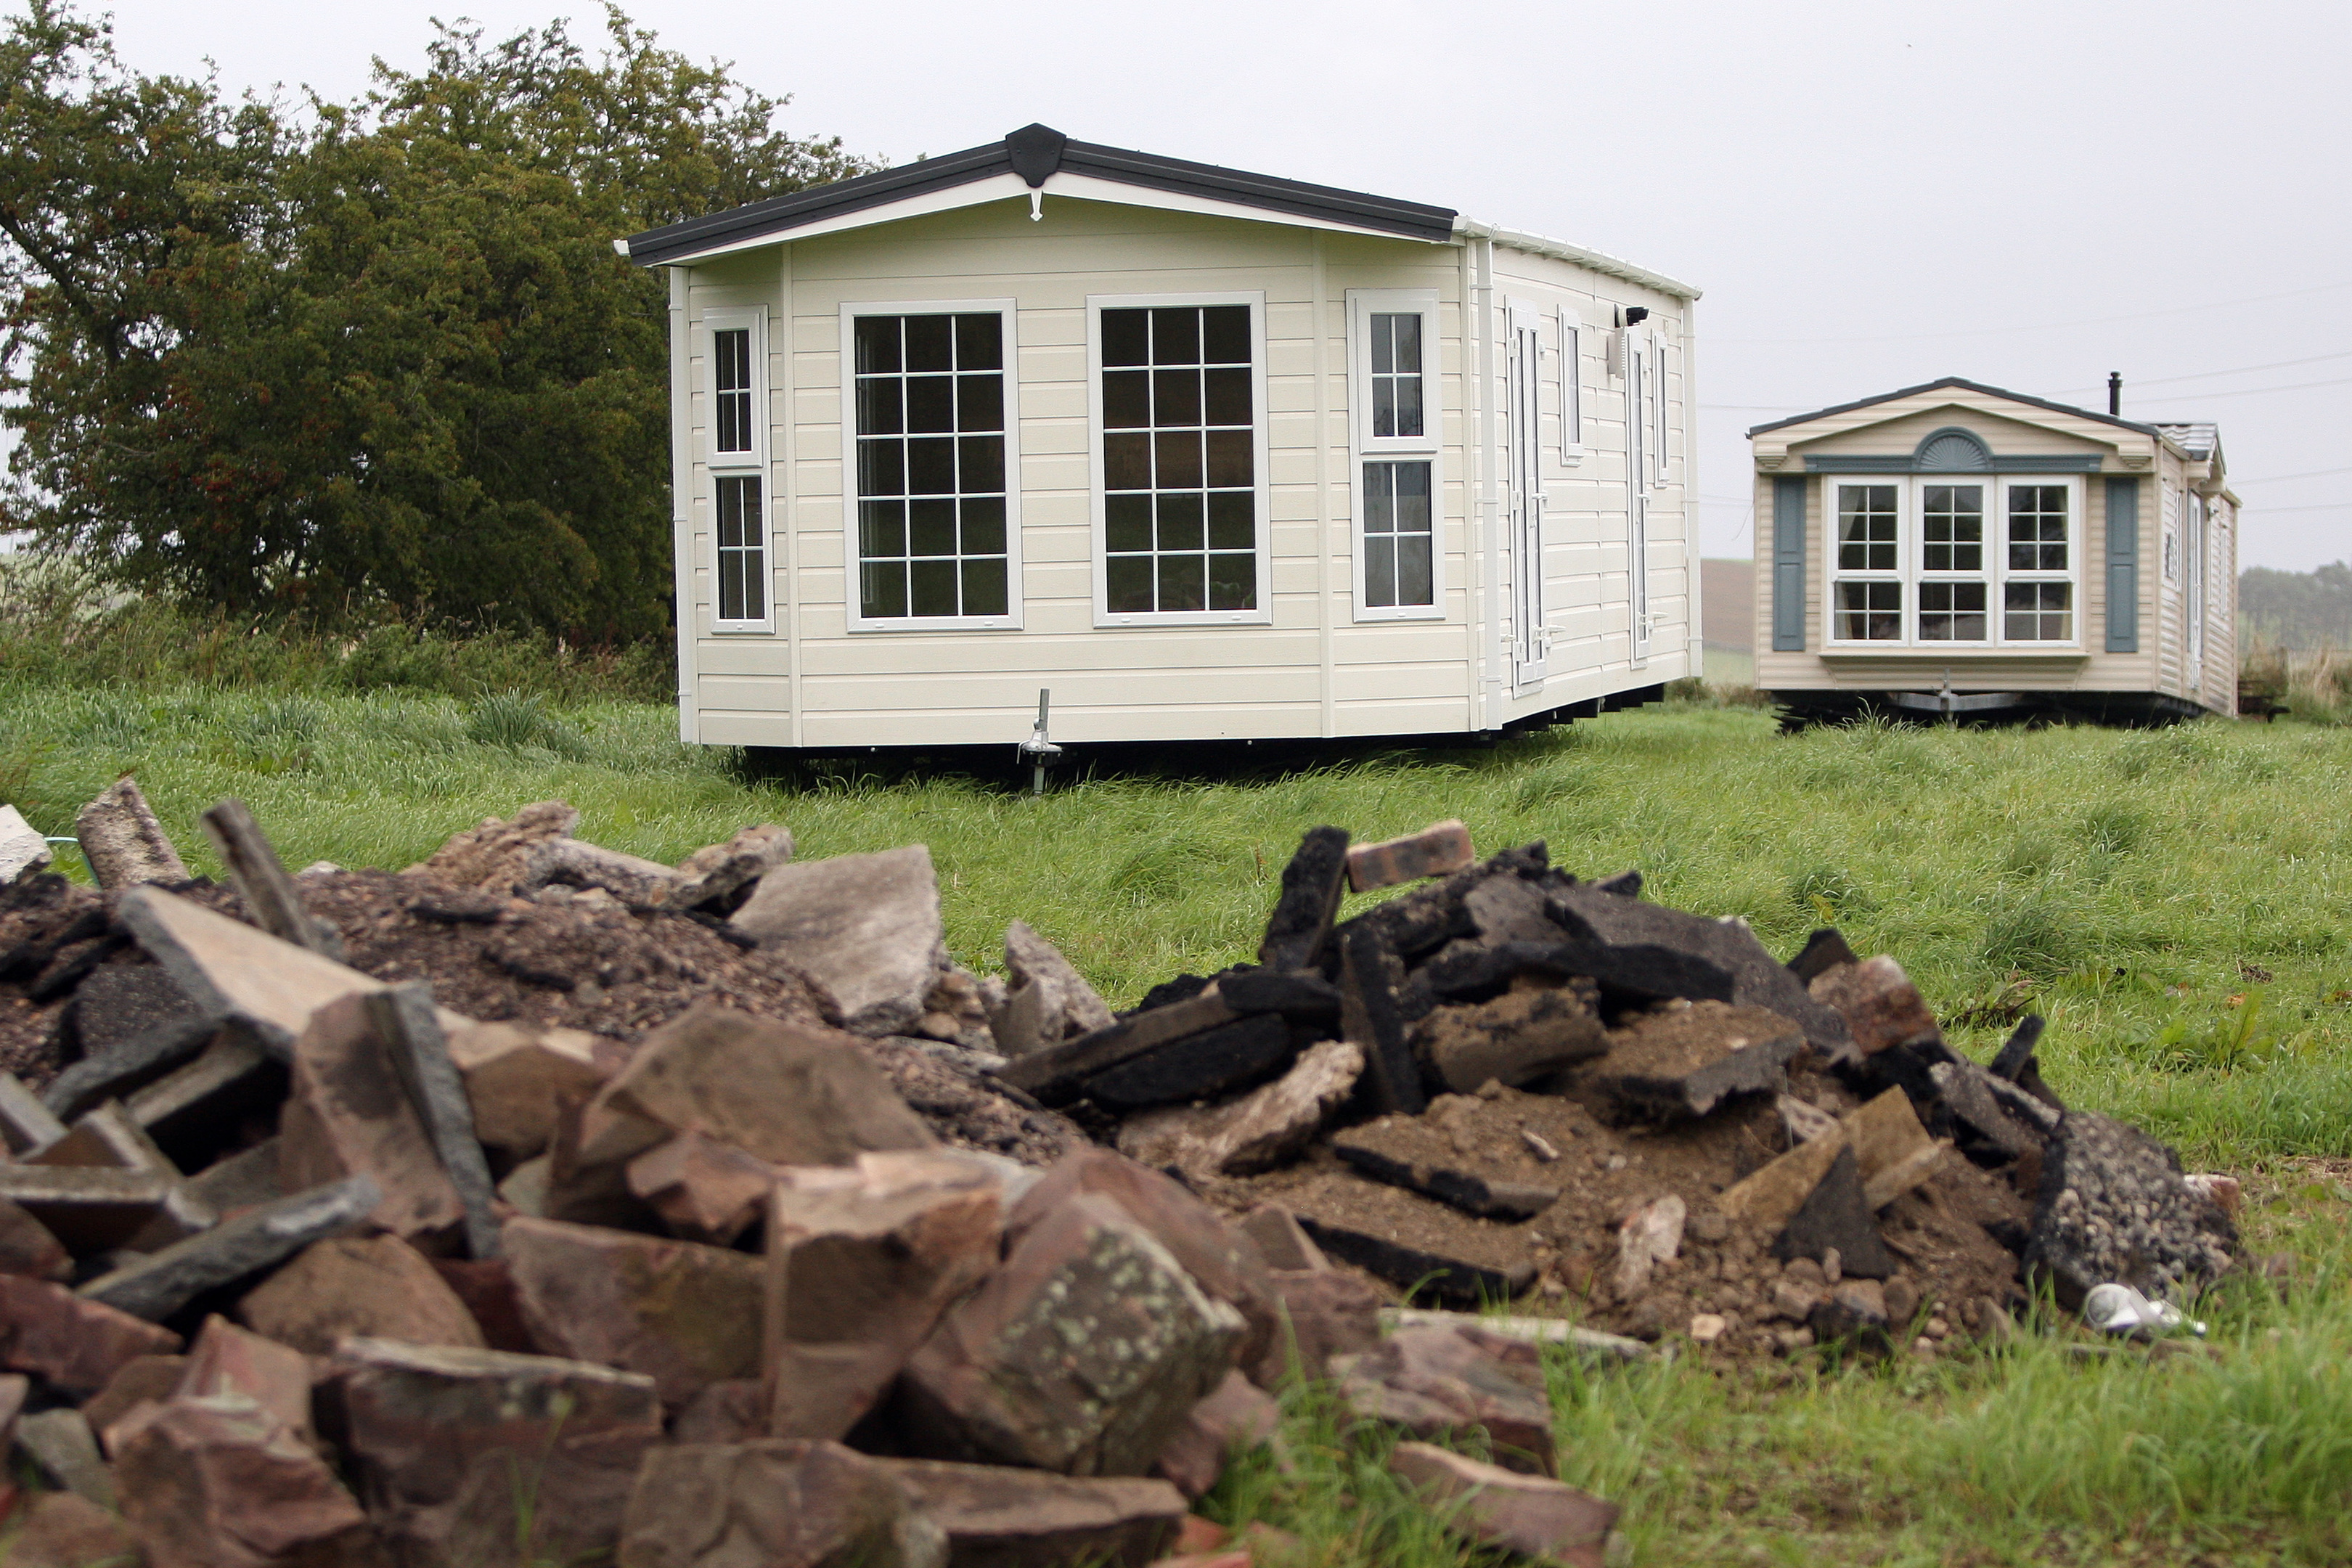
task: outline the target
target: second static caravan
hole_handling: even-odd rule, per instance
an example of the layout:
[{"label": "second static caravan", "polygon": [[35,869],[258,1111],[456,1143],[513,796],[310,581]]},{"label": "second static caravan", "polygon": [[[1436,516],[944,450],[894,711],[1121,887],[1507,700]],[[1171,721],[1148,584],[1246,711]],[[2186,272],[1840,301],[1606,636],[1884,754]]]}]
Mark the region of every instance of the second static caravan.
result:
[{"label": "second static caravan", "polygon": [[1019,742],[1049,688],[1054,740],[1065,743],[1485,735],[1638,701],[1699,668],[1690,419],[1693,288],[1585,248],[1463,221],[1453,210],[1075,142],[1034,125],[1000,142],[634,236],[621,248],[670,279],[681,733],[688,742],[815,751]]}]

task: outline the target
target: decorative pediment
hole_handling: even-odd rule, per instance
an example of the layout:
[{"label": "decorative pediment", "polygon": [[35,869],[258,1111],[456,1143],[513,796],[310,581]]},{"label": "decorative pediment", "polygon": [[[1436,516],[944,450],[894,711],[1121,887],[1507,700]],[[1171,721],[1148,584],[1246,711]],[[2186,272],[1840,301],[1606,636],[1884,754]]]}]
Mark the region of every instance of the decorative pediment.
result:
[{"label": "decorative pediment", "polygon": [[1920,441],[1913,455],[1912,467],[1917,472],[1989,472],[1994,468],[1991,454],[1982,440],[1970,431],[1960,426],[1947,426],[1933,432]]}]

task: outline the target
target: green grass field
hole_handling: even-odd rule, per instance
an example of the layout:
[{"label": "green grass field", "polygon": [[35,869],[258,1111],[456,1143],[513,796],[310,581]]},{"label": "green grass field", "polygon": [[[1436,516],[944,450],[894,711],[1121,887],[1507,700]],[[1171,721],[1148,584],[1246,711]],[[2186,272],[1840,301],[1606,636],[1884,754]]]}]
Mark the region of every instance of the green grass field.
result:
[{"label": "green grass field", "polygon": [[[72,689],[0,677],[0,791],[47,833],[66,833],[79,802],[133,769],[194,866],[211,868],[195,814],[224,795],[246,798],[290,863],[405,866],[478,818],[557,795],[583,810],[582,837],[667,861],[754,820],[789,824],[808,857],[928,842],[938,860],[955,955],[994,969],[1007,921],[1030,920],[1122,1005],[1157,980],[1249,957],[1285,859],[1305,828],[1328,821],[1370,839],[1460,816],[1484,850],[1543,837],[1559,865],[1591,875],[1640,867],[1658,900],[1745,920],[1783,953],[1825,920],[1905,963],[1965,1049],[1987,1054],[2021,1007],[2049,1016],[2042,1070],[2069,1100],[2143,1122],[2199,1166],[2246,1172],[2262,1197],[2256,1244],[2303,1258],[2289,1301],[2253,1286],[2209,1305],[2220,1357],[2084,1363],[2047,1343],[1979,1361],[1733,1372],[1695,1361],[1589,1378],[1559,1367],[1567,1476],[1623,1503],[1636,1563],[2341,1563],[2352,1557],[2352,1308],[2344,1301],[2352,1128],[2352,950],[2344,938],[2352,882],[2352,729],[2207,723],[2156,732],[1853,730],[1780,737],[1757,710],[1682,706],[1619,715],[1484,752],[1409,753],[1244,784],[1080,779],[1038,800],[969,781],[844,781],[796,790],[748,778],[728,754],[679,747],[669,709],[635,704],[194,688]],[[1306,1408],[1293,1425],[1294,1473],[1233,1477],[1214,1506],[1298,1529],[1328,1563],[1453,1563],[1463,1557],[1398,1497],[1368,1447]]]}]

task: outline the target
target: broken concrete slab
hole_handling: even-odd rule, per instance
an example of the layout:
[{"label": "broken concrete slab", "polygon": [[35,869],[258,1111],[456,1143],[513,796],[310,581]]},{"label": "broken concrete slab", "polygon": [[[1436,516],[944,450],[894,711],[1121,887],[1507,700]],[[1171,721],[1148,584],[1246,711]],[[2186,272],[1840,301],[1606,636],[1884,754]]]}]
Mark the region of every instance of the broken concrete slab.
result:
[{"label": "broken concrete slab", "polygon": [[789,828],[771,824],[741,827],[726,841],[698,848],[676,868],[676,879],[665,900],[664,907],[675,910],[703,910],[721,915],[731,914],[749,896],[752,888],[767,872],[793,859],[795,842]]},{"label": "broken concrete slab", "polygon": [[2049,1281],[2062,1308],[2076,1311],[2092,1287],[2113,1280],[2156,1300],[2174,1300],[2210,1284],[2231,1268],[2239,1249],[2235,1226],[2218,1204],[2189,1188],[2173,1151],[2137,1129],[2097,1113],[2072,1110],[2063,1119],[2044,1154],[2041,1186],[2022,1260],[2029,1278]]},{"label": "broken concrete slab", "polygon": [[1867,1207],[1874,1213],[1925,1181],[1939,1168],[1948,1144],[1929,1138],[1903,1090],[1890,1089],[1840,1120],[1840,1129],[1855,1154]]},{"label": "broken concrete slab", "polygon": [[[369,1514],[405,1562],[465,1568],[524,1550],[562,1563],[613,1550],[641,1458],[662,1436],[661,1409],[652,1378],[595,1365],[534,1355],[410,1345],[355,1337],[342,1343],[320,1390],[322,1405],[331,1410]],[[535,1467],[537,1533],[519,1543],[515,1463],[524,1454]]]},{"label": "broken concrete slab", "polygon": [[1390,1117],[1338,1133],[1329,1145],[1341,1161],[1370,1178],[1418,1192],[1482,1218],[1528,1219],[1548,1209],[1561,1195],[1559,1186],[1496,1179],[1464,1167],[1444,1134],[1415,1119]]},{"label": "broken concrete slab", "polygon": [[862,1152],[923,1149],[936,1144],[935,1135],[850,1038],[815,1026],[782,1022],[705,1003],[646,1036],[625,1068],[601,1091],[591,1110],[618,1112],[674,1131],[698,1130],[763,1160],[781,1164],[844,1164]]},{"label": "broken concrete slab", "polygon": [[1010,1463],[1080,1475],[1137,1475],[1147,1469],[1185,1415],[1230,1369],[1247,1328],[1239,1311],[1206,1294],[1170,1253],[1117,1203],[1091,1193],[1069,1197],[1020,1234],[999,1272],[947,1315],[910,1359],[900,1381],[904,1431],[919,1450],[937,1457]]},{"label": "broken concrete slab", "polygon": [[1281,1307],[1281,1327],[1263,1352],[1242,1368],[1258,1387],[1276,1392],[1295,1375],[1314,1382],[1328,1377],[1333,1358],[1358,1354],[1380,1343],[1381,1297],[1356,1275],[1327,1267],[1305,1270],[1275,1269],[1270,1275],[1270,1287]]},{"label": "broken concrete slab", "polygon": [[64,1137],[68,1130],[53,1110],[32,1093],[14,1073],[0,1072],[0,1142],[5,1142],[8,1156],[21,1159]]},{"label": "broken concrete slab", "polygon": [[1784,1091],[1787,1086],[1787,1065],[1806,1045],[1801,1027],[1779,1015],[1761,1008],[1701,1002],[1647,1013],[1611,1032],[1609,1053],[1587,1071],[1586,1083],[1624,1114],[1671,1121],[1702,1119],[1730,1096]]},{"label": "broken concrete slab", "polygon": [[728,1247],[758,1218],[776,1177],[778,1167],[694,1131],[677,1136],[632,1160],[625,1168],[629,1190],[662,1218],[671,1234],[684,1239]]},{"label": "broken concrete slab", "polygon": [[346,995],[382,989],[384,984],[345,965],[159,889],[141,886],[122,895],[117,917],[204,1015],[235,1021],[281,1059],[290,1055],[294,1041],[318,1009]]},{"label": "broken concrete slab", "polygon": [[204,813],[199,821],[221,858],[232,883],[255,922],[269,934],[341,963],[346,957],[341,932],[332,923],[311,913],[272,845],[242,800],[228,797]]},{"label": "broken concrete slab", "polygon": [[1120,1111],[1204,1099],[1260,1081],[1288,1066],[1297,1056],[1290,1026],[1278,1014],[1261,1014],[1223,1026],[1176,1039],[1086,1079],[1082,1089],[1086,1098]]},{"label": "broken concrete slab", "polygon": [[1866,1058],[1891,1047],[1942,1038],[1936,1018],[1915,984],[1894,958],[1884,954],[1827,970],[1811,982],[1807,993],[1815,1000],[1836,1010],[1845,1021],[1858,1050]]},{"label": "broken concrete slab", "polygon": [[1046,1568],[1089,1563],[1144,1568],[1173,1537],[1187,1510],[1184,1498],[1167,1481],[1143,1479],[1084,1479],[987,1465],[894,1458],[877,1461],[908,1489],[920,1510],[937,1522],[949,1537],[949,1568]]},{"label": "broken concrete slab", "polygon": [[165,1208],[180,1186],[173,1173],[91,1166],[19,1165],[0,1165],[0,1198],[16,1206],[78,1256],[124,1247],[152,1226],[171,1224]]},{"label": "broken concrete slab", "polygon": [[1535,1345],[1465,1324],[1400,1329],[1373,1349],[1356,1357],[1339,1373],[1339,1395],[1355,1419],[1392,1424],[1422,1440],[1457,1440],[1482,1428],[1500,1463],[1521,1473],[1549,1475],[1556,1471],[1551,1411],[1539,1352]]},{"label": "broken concrete slab", "polygon": [[1347,851],[1346,863],[1349,887],[1356,891],[1367,891],[1433,877],[1447,876],[1470,867],[1475,858],[1469,830],[1460,819],[1444,819],[1412,835],[1371,844],[1354,846]]},{"label": "broken concrete slab", "polygon": [[0,885],[11,884],[47,869],[54,858],[44,835],[31,826],[14,805],[0,805]]},{"label": "broken concrete slab", "polygon": [[364,1514],[320,1456],[261,1404],[240,1394],[183,1395],[133,1413],[117,1426],[115,1468],[121,1483],[124,1517],[154,1568],[254,1568],[294,1561],[362,1562],[370,1539]]},{"label": "broken concrete slab", "polygon": [[776,866],[762,876],[750,900],[731,917],[730,925],[786,958],[832,1005],[850,1031],[874,1036],[904,1033],[923,1013],[923,1003],[939,973],[948,967],[936,875],[927,846],[917,845],[877,854],[848,855]]},{"label": "broken concrete slab", "polygon": [[1800,1025],[1809,1043],[1832,1064],[1858,1055],[1843,1016],[1812,998],[1794,974],[1762,947],[1746,923],[1734,918],[1712,920],[1602,890],[1599,884],[1582,884],[1555,891],[1558,905],[1588,922],[1602,941],[1610,944],[1654,943],[1701,958],[1724,969],[1732,978],[1731,1004],[1765,1008]]},{"label": "broken concrete slab", "polygon": [[546,1353],[640,1372],[654,1377],[667,1405],[676,1408],[709,1382],[756,1375],[760,1367],[762,1287],[761,1260],[741,1253],[694,1243],[518,1216],[505,1222],[502,1248],[525,1321],[535,1343]]},{"label": "broken concrete slab", "polygon": [[362,1175],[372,1180],[382,1196],[370,1219],[396,1236],[430,1240],[456,1233],[467,1221],[466,1208],[408,1094],[366,994],[353,991],[317,1008],[293,1045],[292,1090],[281,1123],[280,1181],[294,1191]]},{"label": "broken concrete slab", "polygon": [[87,1300],[61,1286],[20,1276],[0,1275],[0,1365],[37,1374],[61,1388],[85,1394],[103,1388],[124,1365],[139,1356],[176,1352],[183,1342],[177,1334],[100,1303]]},{"label": "broken concrete slab", "polygon": [[[15,1445],[33,1461],[44,1477],[61,1489],[100,1507],[113,1510],[120,1504],[115,1475],[110,1471],[88,1420],[80,1411],[67,1406],[20,1416],[16,1424]],[[8,1559],[12,1564],[16,1560],[13,1551]]]},{"label": "broken concrete slab", "polygon": [[1859,1165],[1852,1144],[1841,1147],[1819,1183],[1789,1220],[1771,1247],[1773,1256],[1784,1261],[1800,1257],[1822,1261],[1827,1253],[1835,1251],[1844,1275],[1883,1280],[1893,1275],[1899,1264],[1884,1244],[1864,1192]]},{"label": "broken concrete slab", "polygon": [[883,1463],[830,1441],[771,1440],[728,1444],[668,1446],[649,1452],[628,1504],[616,1556],[621,1568],[943,1568],[948,1560],[948,1536]]},{"label": "broken concrete slab", "polygon": [[313,1444],[310,1363],[301,1351],[212,1315],[208,1317],[184,1358],[181,1378],[169,1397],[203,1398],[232,1394],[253,1399],[304,1444]]},{"label": "broken concrete slab", "polygon": [[82,807],[76,819],[76,837],[92,877],[100,888],[110,892],[150,883],[184,883],[191,876],[133,778],[126,774]]},{"label": "broken concrete slab", "polygon": [[67,1249],[46,1226],[15,1202],[0,1197],[0,1273],[52,1280],[69,1278],[74,1262]]},{"label": "broken concrete slab", "polygon": [[1280,1078],[1223,1103],[1201,1107],[1168,1107],[1131,1116],[1122,1122],[1118,1135],[1120,1152],[1155,1169],[1173,1165],[1192,1175],[1243,1175],[1270,1168],[1302,1150],[1352,1093],[1363,1069],[1361,1049],[1347,1041],[1324,1041],[1307,1048]]},{"label": "broken concrete slab", "polygon": [[1003,1227],[1003,1190],[993,1173],[980,1163],[943,1153],[864,1154],[853,1169],[796,1167],[776,1173],[771,1183],[761,1373],[767,1431],[774,1436],[834,1437],[845,1435],[873,1406],[946,1310],[996,1268]]},{"label": "broken concrete slab", "polygon": [[1470,1093],[1490,1079],[1520,1088],[1606,1052],[1611,1042],[1590,996],[1570,985],[1513,990],[1485,1003],[1438,1006],[1412,1026],[1409,1037],[1412,1049],[1451,1093]]},{"label": "broken concrete slab", "polygon": [[330,1355],[345,1337],[356,1336],[420,1344],[483,1349],[486,1341],[473,1315],[428,1258],[396,1235],[329,1239],[312,1244],[239,1300],[236,1317],[253,1331],[310,1355]]},{"label": "broken concrete slab", "polygon": [[558,1106],[568,1097],[593,1098],[620,1066],[619,1053],[599,1049],[598,1037],[581,1030],[498,1022],[476,1022],[447,1033],[447,1050],[461,1078],[479,1142],[518,1162],[543,1152],[551,1142]]},{"label": "broken concrete slab", "polygon": [[1415,1116],[1426,1108],[1427,1100],[1407,1032],[1408,1021],[1399,996],[1405,974],[1402,957],[1383,942],[1376,927],[1356,926],[1339,935],[1342,1037],[1360,1047],[1365,1062],[1363,1088],[1371,1110]]},{"label": "broken concrete slab", "polygon": [[1617,1506],[1554,1479],[1520,1474],[1422,1442],[1404,1442],[1391,1449],[1388,1468],[1433,1506],[1443,1509],[1446,1528],[1476,1542],[1567,1568],[1603,1568],[1609,1538],[1621,1511]]},{"label": "broken concrete slab", "polygon": [[543,843],[570,835],[579,820],[579,812],[562,801],[549,801],[524,806],[510,819],[486,818],[474,828],[456,834],[425,861],[402,874],[437,881],[454,888],[476,889],[502,898],[512,894],[526,868],[530,852]]},{"label": "broken concrete slab", "polygon": [[1240,1371],[1233,1371],[1189,1412],[1155,1460],[1152,1471],[1174,1484],[1188,1499],[1197,1500],[1213,1488],[1234,1454],[1265,1445],[1275,1437],[1280,1420],[1280,1407],[1272,1395],[1257,1388]]},{"label": "broken concrete slab", "polygon": [[1321,966],[1336,914],[1345,890],[1349,835],[1342,829],[1324,825],[1308,830],[1283,870],[1279,892],[1258,951],[1258,963],[1276,971],[1318,969]]},{"label": "broken concrete slab", "polygon": [[361,1225],[382,1199],[371,1178],[361,1175],[299,1194],[224,1222],[221,1226],[103,1275],[79,1288],[80,1296],[153,1322],[170,1316],[206,1291],[228,1288],[274,1267],[306,1246]]},{"label": "broken concrete slab", "polygon": [[1051,1044],[1066,1036],[1076,1036],[1108,1027],[1116,1021],[1108,1005],[1053,943],[1045,939],[1024,921],[1016,921],[1008,925],[1004,946],[1006,966],[1017,989],[1042,986],[1048,1000],[1059,1004],[1062,1021],[1060,1033],[1043,1043]]}]

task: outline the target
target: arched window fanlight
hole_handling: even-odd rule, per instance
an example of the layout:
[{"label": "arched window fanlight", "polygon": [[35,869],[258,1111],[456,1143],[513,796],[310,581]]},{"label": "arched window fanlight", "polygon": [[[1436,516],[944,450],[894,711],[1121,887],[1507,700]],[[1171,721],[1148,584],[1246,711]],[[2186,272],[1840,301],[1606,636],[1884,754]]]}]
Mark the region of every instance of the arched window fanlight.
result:
[{"label": "arched window fanlight", "polygon": [[1987,471],[1991,468],[1991,454],[1977,435],[1961,427],[1945,427],[1929,434],[1915,449],[1914,470],[1924,472]]}]

